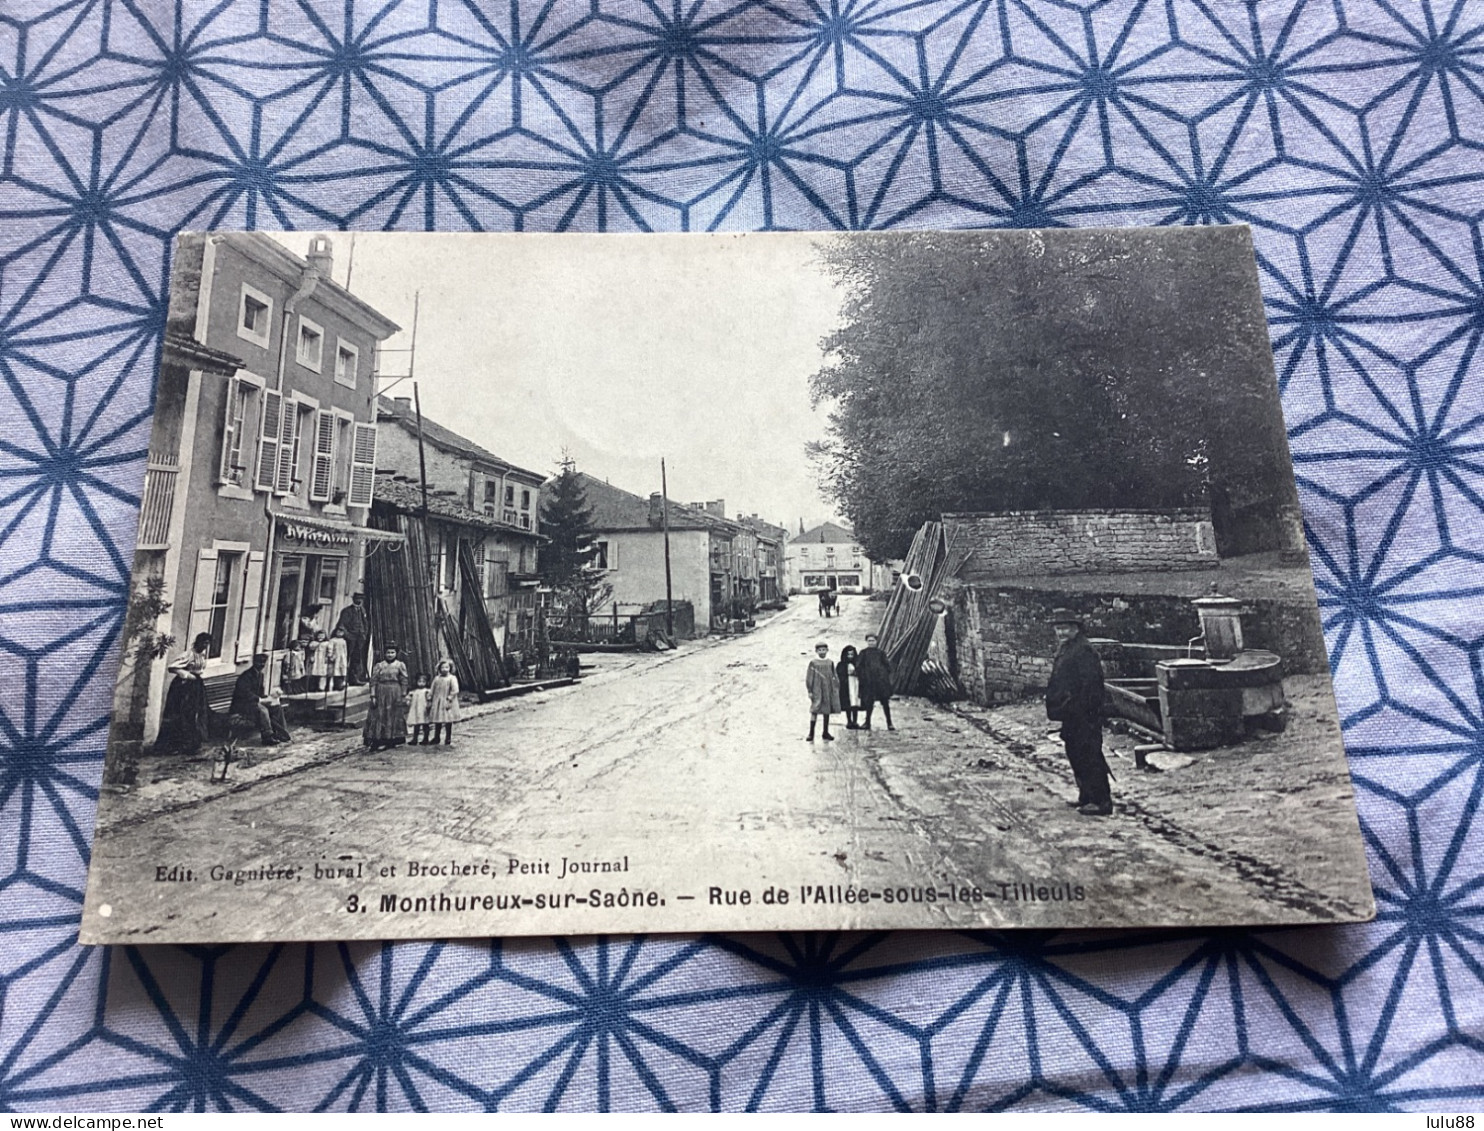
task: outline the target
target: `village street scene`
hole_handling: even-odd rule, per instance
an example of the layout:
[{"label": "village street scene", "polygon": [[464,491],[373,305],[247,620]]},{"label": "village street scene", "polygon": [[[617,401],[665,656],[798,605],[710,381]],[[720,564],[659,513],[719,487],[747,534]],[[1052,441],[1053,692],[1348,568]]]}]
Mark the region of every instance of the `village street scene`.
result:
[{"label": "village street scene", "polygon": [[[620,312],[601,355],[602,319],[572,300],[573,329],[514,341],[468,328],[469,314],[416,269],[471,253],[443,237],[233,234],[182,237],[175,272],[83,941],[220,941],[601,931],[840,927],[1136,926],[1333,921],[1365,917],[1371,902],[1265,334],[1246,309],[1241,257],[1230,244],[1196,250],[1170,270],[1232,272],[1232,294],[1195,321],[1231,323],[1231,340],[1186,343],[1152,320],[1090,363],[1105,372],[1131,350],[1173,390],[1158,420],[1139,417],[1140,390],[1110,384],[1104,405],[1025,392],[1013,375],[1049,364],[1021,339],[992,341],[1007,372],[992,389],[958,373],[926,373],[910,394],[878,384],[914,346],[878,328],[911,323],[969,357],[961,314],[902,282],[961,269],[958,245],[779,242],[746,256],[799,312],[796,339],[770,347],[791,359],[769,386],[745,347],[732,364],[760,374],[755,398],[717,406],[727,381],[696,390],[690,372],[723,350],[702,338],[674,343],[673,377],[653,352],[635,355],[625,403],[600,407],[594,356],[623,372],[619,334],[644,339],[646,313]],[[522,401],[495,372],[457,372],[448,360],[449,317],[514,371],[564,348],[585,396]],[[1198,352],[1243,419],[1233,435],[1173,438],[1203,407],[1172,385],[1182,349]],[[1086,282],[1062,305],[1041,292],[1034,313],[1074,354],[1098,333],[1055,323],[1105,282]],[[1023,243],[988,248],[1044,289],[1047,251]],[[1064,272],[1104,263],[1109,249],[1068,245]],[[1139,276],[1141,249],[1117,247],[1118,270]]]}]

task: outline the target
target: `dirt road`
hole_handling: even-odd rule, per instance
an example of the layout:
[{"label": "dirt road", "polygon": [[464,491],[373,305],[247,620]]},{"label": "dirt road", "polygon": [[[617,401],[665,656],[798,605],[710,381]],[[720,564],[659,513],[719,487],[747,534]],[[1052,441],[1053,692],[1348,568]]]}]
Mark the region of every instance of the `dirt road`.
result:
[{"label": "dirt road", "polygon": [[[804,742],[809,717],[803,674],[815,640],[860,646],[883,606],[846,597],[839,618],[820,619],[812,602],[798,601],[747,636],[627,664],[458,725],[454,745],[353,754],[130,825],[99,841],[87,925],[106,923],[121,936],[140,941],[180,941],[821,927],[1146,925],[1222,922],[1288,922],[1353,917],[1367,906],[1364,887],[1334,884],[1326,844],[1345,829],[1348,781],[1319,782],[1304,800],[1305,821],[1271,819],[1287,842],[1253,833],[1271,805],[1244,805],[1240,837],[1210,814],[1220,759],[1145,778],[1115,756],[1119,811],[1109,819],[1081,817],[1064,804],[1074,791],[1058,745],[1032,707],[994,713],[899,701],[896,730],[848,731],[835,719],[836,742]],[[1294,759],[1273,746],[1249,755],[1293,770]]]}]

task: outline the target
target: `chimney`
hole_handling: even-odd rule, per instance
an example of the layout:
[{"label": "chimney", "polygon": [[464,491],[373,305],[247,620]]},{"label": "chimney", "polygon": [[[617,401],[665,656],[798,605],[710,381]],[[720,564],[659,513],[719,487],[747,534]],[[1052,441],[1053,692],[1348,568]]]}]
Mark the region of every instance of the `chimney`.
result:
[{"label": "chimney", "polygon": [[705,511],[713,516],[725,519],[726,515],[724,499],[705,502]]},{"label": "chimney", "polygon": [[312,238],[307,256],[307,260],[310,266],[317,270],[320,276],[327,280],[331,279],[331,275],[333,264],[333,246],[330,240],[324,236],[317,236]]},{"label": "chimney", "polygon": [[661,492],[654,492],[649,497],[649,513],[648,518],[651,525],[657,527],[661,526],[663,521],[663,500]]},{"label": "chimney", "polygon": [[411,416],[413,413],[412,397],[397,397],[393,399],[398,415],[407,416]]}]

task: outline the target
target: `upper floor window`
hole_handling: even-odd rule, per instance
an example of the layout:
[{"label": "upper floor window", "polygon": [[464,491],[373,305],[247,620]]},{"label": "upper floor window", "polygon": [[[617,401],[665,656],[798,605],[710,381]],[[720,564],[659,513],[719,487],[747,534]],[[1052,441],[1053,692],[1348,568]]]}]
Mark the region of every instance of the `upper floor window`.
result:
[{"label": "upper floor window", "polygon": [[531,507],[531,492],[528,490],[522,490],[521,495],[521,509],[529,511]]},{"label": "upper floor window", "polygon": [[238,318],[236,331],[238,336],[266,349],[269,342],[272,315],[273,301],[270,296],[246,283],[242,283],[240,292]]},{"label": "upper floor window", "polygon": [[316,372],[321,372],[322,354],[324,337],[322,326],[300,315],[296,355],[299,364]]},{"label": "upper floor window", "polygon": [[492,504],[496,502],[498,497],[499,485],[497,481],[487,479],[484,483],[484,493],[483,495],[485,503]]},{"label": "upper floor window", "polygon": [[337,339],[337,345],[334,378],[335,382],[350,388],[355,388],[357,383],[359,354],[357,347],[341,339]]}]

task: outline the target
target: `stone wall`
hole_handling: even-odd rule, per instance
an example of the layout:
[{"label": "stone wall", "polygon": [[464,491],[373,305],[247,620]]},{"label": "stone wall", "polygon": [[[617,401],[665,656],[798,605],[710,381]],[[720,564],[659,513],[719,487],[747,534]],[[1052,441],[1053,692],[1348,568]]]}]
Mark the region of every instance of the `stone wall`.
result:
[{"label": "stone wall", "polygon": [[[1137,594],[1062,590],[1052,586],[1003,586],[990,583],[966,583],[950,580],[943,591],[953,617],[953,657],[947,654],[948,633],[936,635],[931,657],[955,671],[972,701],[987,705],[1043,690],[1049,677],[1056,640],[1047,619],[1057,607],[1073,608],[1085,617],[1087,635],[1134,643],[1184,645],[1200,631],[1196,612],[1188,597],[1164,594]],[[1243,601],[1243,622],[1246,647],[1276,652],[1290,674],[1328,671],[1328,659],[1317,611],[1294,599],[1260,598]]]},{"label": "stone wall", "polygon": [[1199,509],[1163,510],[1016,511],[945,514],[943,520],[950,544],[973,552],[964,569],[972,576],[1022,577],[1036,575],[1210,569],[1219,565],[1210,513]]}]

